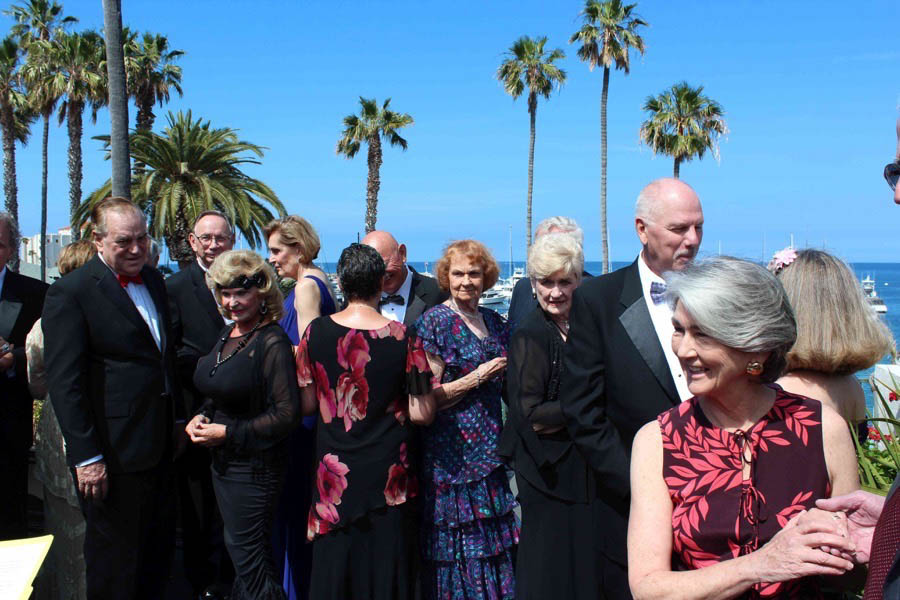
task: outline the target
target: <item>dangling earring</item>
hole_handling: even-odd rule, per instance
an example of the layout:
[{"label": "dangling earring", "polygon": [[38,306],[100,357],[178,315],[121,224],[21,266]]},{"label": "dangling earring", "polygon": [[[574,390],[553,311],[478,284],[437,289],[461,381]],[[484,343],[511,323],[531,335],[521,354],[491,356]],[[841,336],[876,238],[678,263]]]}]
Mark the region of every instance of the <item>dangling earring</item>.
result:
[{"label": "dangling earring", "polygon": [[761,375],[764,369],[762,364],[758,361],[750,361],[747,365],[746,369],[746,373],[752,376],[757,376]]},{"label": "dangling earring", "polygon": [[264,316],[268,313],[268,308],[267,304],[264,302],[260,305],[259,312],[260,314]]}]

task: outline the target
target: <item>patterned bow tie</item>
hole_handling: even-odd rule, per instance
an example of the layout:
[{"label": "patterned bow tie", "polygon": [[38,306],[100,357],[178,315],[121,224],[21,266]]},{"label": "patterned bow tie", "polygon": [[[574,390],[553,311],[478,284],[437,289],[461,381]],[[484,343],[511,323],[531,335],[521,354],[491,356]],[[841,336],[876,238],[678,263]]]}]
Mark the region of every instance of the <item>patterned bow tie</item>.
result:
[{"label": "patterned bow tie", "polygon": [[390,294],[382,297],[379,301],[379,307],[389,304],[396,304],[401,306],[405,304],[405,300],[402,295],[398,294]]},{"label": "patterned bow tie", "polygon": [[652,282],[650,288],[650,296],[653,302],[655,306],[665,302],[666,284],[657,282]]},{"label": "patterned bow tie", "polygon": [[138,274],[133,276],[117,273],[116,276],[119,283],[122,288],[126,288],[129,283],[134,283],[139,285],[143,283],[142,277]]}]

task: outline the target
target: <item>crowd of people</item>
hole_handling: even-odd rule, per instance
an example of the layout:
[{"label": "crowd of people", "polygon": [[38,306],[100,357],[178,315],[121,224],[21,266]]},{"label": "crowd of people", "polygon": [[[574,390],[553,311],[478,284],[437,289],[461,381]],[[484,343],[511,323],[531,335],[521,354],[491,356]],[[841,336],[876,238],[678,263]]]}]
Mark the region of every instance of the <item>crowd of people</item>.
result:
[{"label": "crowd of people", "polygon": [[[236,234],[225,213],[201,212],[188,237],[196,259],[166,280],[154,266],[144,214],[127,199],[109,198],[94,207],[92,237],[63,249],[59,279],[49,287],[5,268],[19,241],[15,221],[0,213],[0,367],[5,399],[0,405],[1,538],[25,537],[28,451],[32,440],[32,398],[46,398],[37,429],[37,476],[43,487],[46,528],[55,536],[48,562],[47,598],[164,598],[180,523],[184,569],[196,598],[279,599],[813,598],[861,584],[869,562],[866,598],[900,598],[900,493],[881,498],[860,491],[851,423],[865,436],[865,403],[855,372],[877,363],[893,346],[892,336],[867,305],[849,266],[825,251],[785,249],[766,267],[728,256],[695,260],[703,237],[703,210],[695,190],[675,178],[647,184],[635,203],[635,229],[642,249],[632,265],[600,277],[584,272],[583,231],[573,219],[555,216],[539,224],[506,318],[478,303],[499,278],[499,266],[485,245],[469,238],[448,243],[431,279],[407,265],[407,248],[388,232],[375,231],[343,250],[336,268],[343,303],[316,261],[321,241],[310,223],[297,215],[276,219],[265,228],[268,256],[233,248]],[[884,174],[897,200],[900,149]],[[286,278],[297,282],[285,298],[280,288]]]}]

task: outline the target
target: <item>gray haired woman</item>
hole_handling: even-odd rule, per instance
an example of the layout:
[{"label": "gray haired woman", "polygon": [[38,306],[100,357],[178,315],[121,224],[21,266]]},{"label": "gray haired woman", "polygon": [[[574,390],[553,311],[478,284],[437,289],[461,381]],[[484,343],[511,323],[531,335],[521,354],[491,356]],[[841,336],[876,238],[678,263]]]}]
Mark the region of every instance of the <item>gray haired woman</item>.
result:
[{"label": "gray haired woman", "polygon": [[522,520],[516,563],[516,596],[519,600],[551,598],[594,599],[602,596],[601,574],[596,567],[602,560],[595,554],[591,528],[584,525],[592,521],[591,498],[595,484],[590,470],[568,435],[557,395],[563,372],[562,349],[569,332],[568,318],[574,291],[582,280],[583,252],[578,239],[569,233],[549,233],[539,237],[532,246],[528,258],[528,272],[539,306],[519,323],[510,343],[507,374],[509,416],[501,438],[499,453],[515,469]]},{"label": "gray haired woman", "polygon": [[740,259],[720,257],[699,262],[668,277],[669,301],[674,309],[672,347],[679,359],[694,397],[666,412],[640,430],[634,441],[631,470],[632,497],[628,536],[629,580],[634,598],[701,598],[718,597],[819,598],[819,575],[840,575],[854,567],[848,556],[855,550],[846,533],[845,516],[809,511],[817,499],[847,493],[859,487],[854,450],[848,429],[838,414],[815,400],[786,392],[773,383],[785,369],[786,354],[796,340],[796,322],[786,295],[779,281],[763,267]]}]

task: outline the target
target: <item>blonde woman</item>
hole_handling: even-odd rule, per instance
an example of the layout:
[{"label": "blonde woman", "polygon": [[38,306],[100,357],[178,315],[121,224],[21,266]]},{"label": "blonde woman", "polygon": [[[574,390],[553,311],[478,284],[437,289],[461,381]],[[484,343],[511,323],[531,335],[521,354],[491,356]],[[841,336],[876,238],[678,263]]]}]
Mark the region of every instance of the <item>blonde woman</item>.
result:
[{"label": "blonde woman", "polygon": [[300,401],[290,340],[277,323],[282,311],[283,298],[272,270],[258,255],[249,251],[227,251],[215,259],[207,274],[207,281],[225,317],[233,321],[223,332],[212,352],[199,360],[194,377],[195,388],[209,400],[185,428],[192,441],[212,450],[214,489],[224,523],[225,543],[235,568],[235,581],[231,596],[232,600],[285,598],[280,579],[276,574],[270,540],[276,506],[285,476],[288,434],[300,421]]},{"label": "blonde woman", "polygon": [[797,341],[787,355],[786,373],[776,382],[787,391],[819,400],[833,409],[847,421],[859,423],[859,434],[864,438],[866,434],[866,412],[864,392],[854,373],[871,367],[892,350],[893,340],[890,331],[869,306],[851,269],[841,260],[823,251],[806,249],[797,252],[787,249],[777,254],[769,267],[780,280],[794,310],[797,322]]},{"label": "blonde woman", "polygon": [[[317,317],[336,313],[336,302],[325,273],[313,263],[320,249],[320,240],[314,228],[302,217],[291,215],[270,222],[264,229],[269,250],[269,260],[280,276],[294,279],[297,283],[284,301],[284,312],[279,324],[296,347],[309,323]],[[306,542],[307,523],[304,512],[295,508],[309,505],[312,491],[310,470],[315,449],[315,416],[304,417],[301,426],[292,435],[289,441],[289,464],[281,504],[278,508],[273,542],[276,556],[276,568],[284,574],[283,587],[290,600],[306,598],[310,581],[312,553],[310,544]]]}]

